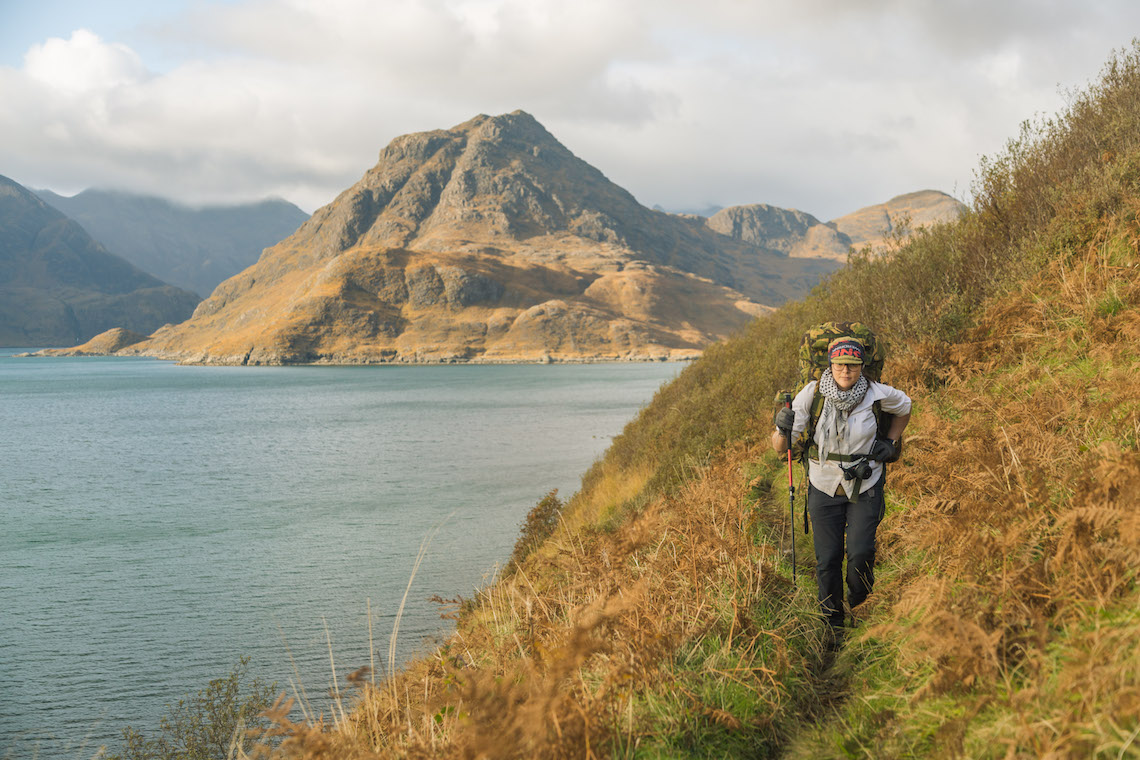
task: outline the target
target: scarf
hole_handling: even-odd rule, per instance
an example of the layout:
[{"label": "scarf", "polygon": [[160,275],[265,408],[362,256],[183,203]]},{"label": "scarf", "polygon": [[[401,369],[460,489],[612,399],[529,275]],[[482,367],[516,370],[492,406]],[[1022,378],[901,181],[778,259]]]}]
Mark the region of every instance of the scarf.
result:
[{"label": "scarf", "polygon": [[817,389],[824,398],[824,406],[815,433],[816,444],[819,452],[819,460],[822,464],[827,461],[828,454],[837,449],[846,437],[848,427],[847,418],[850,411],[862,401],[869,388],[869,382],[865,376],[861,375],[856,383],[851,389],[844,391],[839,389],[829,369],[823,372]]}]

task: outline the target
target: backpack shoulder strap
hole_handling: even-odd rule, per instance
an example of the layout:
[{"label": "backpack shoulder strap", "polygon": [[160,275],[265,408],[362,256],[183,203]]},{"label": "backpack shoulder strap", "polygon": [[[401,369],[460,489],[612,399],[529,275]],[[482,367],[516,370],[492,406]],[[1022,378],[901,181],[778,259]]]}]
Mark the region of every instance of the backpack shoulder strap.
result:
[{"label": "backpack shoulder strap", "polygon": [[817,455],[814,440],[814,432],[823,408],[824,400],[817,383],[809,410],[808,421],[800,435],[793,445],[793,456],[806,464],[808,457]]},{"label": "backpack shoulder strap", "polygon": [[873,401],[872,408],[876,420],[877,432],[877,437],[886,439],[894,419],[895,415],[882,410],[881,399]]}]

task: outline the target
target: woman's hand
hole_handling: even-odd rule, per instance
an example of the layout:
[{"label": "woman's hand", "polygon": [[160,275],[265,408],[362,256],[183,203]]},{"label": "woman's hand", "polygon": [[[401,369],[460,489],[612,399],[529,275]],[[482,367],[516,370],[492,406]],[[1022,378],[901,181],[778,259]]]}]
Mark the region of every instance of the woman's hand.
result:
[{"label": "woman's hand", "polygon": [[786,407],[778,410],[775,416],[775,424],[776,428],[773,432],[771,437],[772,445],[777,454],[781,455],[789,450],[791,433],[794,422],[794,410]]},{"label": "woman's hand", "polygon": [[894,441],[880,438],[875,440],[869,453],[868,458],[875,461],[887,463],[897,461],[899,450],[897,445]]},{"label": "woman's hand", "polygon": [[793,409],[785,407],[780,409],[775,416],[775,426],[785,436],[790,437],[794,423],[795,415]]}]

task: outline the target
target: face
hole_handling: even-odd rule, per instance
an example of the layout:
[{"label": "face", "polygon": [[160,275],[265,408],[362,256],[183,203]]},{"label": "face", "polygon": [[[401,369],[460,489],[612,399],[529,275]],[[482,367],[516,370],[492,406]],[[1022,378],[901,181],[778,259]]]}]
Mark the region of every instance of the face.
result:
[{"label": "face", "polygon": [[845,391],[851,389],[861,376],[862,368],[862,364],[837,364],[833,363],[830,365],[832,375],[839,389]]}]

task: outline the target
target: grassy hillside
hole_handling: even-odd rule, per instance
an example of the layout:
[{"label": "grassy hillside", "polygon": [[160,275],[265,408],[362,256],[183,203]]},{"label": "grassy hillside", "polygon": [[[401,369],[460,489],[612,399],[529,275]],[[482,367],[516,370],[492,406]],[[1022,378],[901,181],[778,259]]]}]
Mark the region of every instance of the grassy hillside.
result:
[{"label": "grassy hillside", "polygon": [[[856,258],[803,301],[758,321],[736,338],[709,349],[632,422],[566,505],[548,496],[527,521],[515,556],[500,581],[459,605],[458,632],[440,650],[384,683],[359,687],[355,708],[319,726],[295,726],[278,751],[288,757],[1140,757],[1140,606],[1140,517],[1135,495],[1140,487],[1140,382],[1137,378],[1140,310],[1140,47],[1113,57],[1099,82],[1073,97],[1069,111],[1026,129],[978,170],[973,208],[959,223],[921,232],[888,256]],[[876,590],[856,630],[833,655],[825,644],[816,610],[810,542],[800,535],[795,585],[788,560],[785,466],[767,448],[774,393],[793,384],[795,347],[805,326],[830,318],[865,321],[891,343],[886,381],[910,392],[916,405],[902,461],[891,468]]]}]

